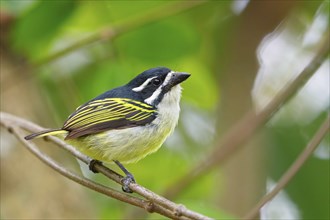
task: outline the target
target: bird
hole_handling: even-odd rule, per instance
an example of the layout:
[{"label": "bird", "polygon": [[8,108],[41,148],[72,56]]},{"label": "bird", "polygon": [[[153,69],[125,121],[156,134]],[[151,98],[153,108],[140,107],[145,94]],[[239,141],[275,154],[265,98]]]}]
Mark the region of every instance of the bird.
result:
[{"label": "bird", "polygon": [[51,135],[59,137],[92,159],[89,165],[90,171],[97,172],[94,167],[95,163],[110,163],[114,162],[126,175],[122,181],[122,190],[128,193],[132,193],[129,185],[136,182],[134,176],[125,168],[123,164],[133,163],[158,150],[167,138],[174,130],[178,122],[180,110],[180,103],[182,88],[180,84],[188,78],[191,74],[184,72],[177,72],[165,67],[156,67],[144,71],[131,80],[125,85],[109,90],[85,103],[78,107],[66,120],[61,128],[57,129],[49,129],[36,133],[31,134],[25,137],[26,141]]}]

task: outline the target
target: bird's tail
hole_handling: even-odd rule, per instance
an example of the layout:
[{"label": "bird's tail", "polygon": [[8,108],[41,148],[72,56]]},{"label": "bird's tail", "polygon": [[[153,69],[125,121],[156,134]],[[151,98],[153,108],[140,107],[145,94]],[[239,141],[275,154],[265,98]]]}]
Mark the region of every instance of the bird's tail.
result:
[{"label": "bird's tail", "polygon": [[30,140],[36,138],[40,138],[46,136],[52,135],[63,134],[68,133],[68,131],[60,129],[49,129],[51,130],[46,130],[36,133],[31,134],[25,137],[26,140]]}]

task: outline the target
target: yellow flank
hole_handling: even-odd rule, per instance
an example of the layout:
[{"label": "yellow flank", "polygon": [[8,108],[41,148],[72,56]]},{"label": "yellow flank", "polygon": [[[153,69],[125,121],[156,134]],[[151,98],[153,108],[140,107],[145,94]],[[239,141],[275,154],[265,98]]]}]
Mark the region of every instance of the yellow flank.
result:
[{"label": "yellow flank", "polygon": [[[144,127],[136,127],[119,130],[111,130],[86,136],[65,140],[70,144],[76,147],[78,150],[92,158],[98,160],[105,162],[111,162],[114,160],[118,160],[122,163],[133,163],[158,150],[161,145],[169,134],[173,128],[169,129],[155,129],[152,125]],[[127,139],[127,135],[132,138]]]}]

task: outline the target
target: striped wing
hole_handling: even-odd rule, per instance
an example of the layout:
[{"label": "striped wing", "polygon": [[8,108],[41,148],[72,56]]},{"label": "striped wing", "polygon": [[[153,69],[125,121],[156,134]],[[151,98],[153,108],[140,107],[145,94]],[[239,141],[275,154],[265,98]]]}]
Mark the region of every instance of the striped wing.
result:
[{"label": "striped wing", "polygon": [[141,126],[149,123],[155,119],[157,113],[155,108],[153,106],[133,100],[124,98],[108,98],[100,100],[95,100],[90,102],[85,105],[78,107],[76,111],[72,114],[69,117],[64,124],[63,129],[69,131],[69,133],[65,139],[76,138],[85,135],[91,134],[113,129],[121,129],[130,127]]}]

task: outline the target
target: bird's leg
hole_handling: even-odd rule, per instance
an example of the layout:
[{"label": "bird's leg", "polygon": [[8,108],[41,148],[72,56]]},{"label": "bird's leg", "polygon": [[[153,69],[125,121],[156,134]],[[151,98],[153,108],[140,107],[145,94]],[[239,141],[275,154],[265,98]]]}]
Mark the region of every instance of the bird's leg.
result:
[{"label": "bird's leg", "polygon": [[95,164],[99,164],[102,165],[102,162],[94,159],[93,159],[89,162],[89,166],[88,164],[90,170],[94,173],[98,173],[98,172],[95,168]]},{"label": "bird's leg", "polygon": [[122,185],[123,183],[122,190],[127,193],[132,193],[133,191],[129,188],[129,184],[131,183],[135,183],[135,181],[134,177],[120,162],[116,160],[114,160],[114,161],[120,169],[124,172],[126,176],[122,179]]}]

